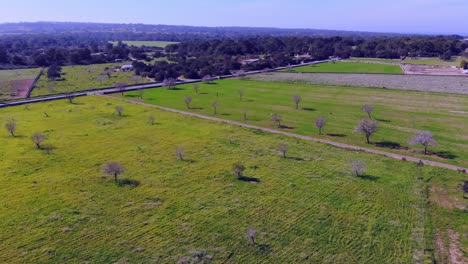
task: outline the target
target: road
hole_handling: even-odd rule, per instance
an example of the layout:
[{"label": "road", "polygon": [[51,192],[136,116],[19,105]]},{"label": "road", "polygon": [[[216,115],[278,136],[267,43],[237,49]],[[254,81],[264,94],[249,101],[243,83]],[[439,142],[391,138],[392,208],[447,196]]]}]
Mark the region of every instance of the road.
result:
[{"label": "road", "polygon": [[[148,84],[134,85],[128,86],[123,89],[116,88],[92,89],[86,90],[65,94],[45,96],[44,97],[32,98],[19,101],[8,102],[0,103],[0,108],[10,107],[15,106],[27,104],[58,100],[66,99],[71,96],[76,97],[98,94],[108,94],[115,93],[132,91],[136,90],[163,87],[162,83],[150,83]],[[332,61],[330,60],[324,60],[322,61],[317,61],[295,65],[293,65],[271,69],[256,71],[247,72],[243,74],[244,76],[257,74],[276,71],[298,67],[317,64]],[[231,74],[233,75],[228,75],[218,76],[212,77],[211,80],[215,80],[240,77],[237,75]],[[178,81],[177,84],[185,84],[201,82],[201,78],[192,80]]]},{"label": "road", "polygon": [[418,163],[421,162],[426,165],[448,169],[468,173],[468,168],[465,168],[453,165],[427,160],[417,158],[409,156],[406,156],[388,152],[347,144],[329,140],[296,134],[274,129],[267,128],[219,118],[199,114],[165,107],[154,105],[126,99],[109,96],[105,96],[111,98],[134,104],[155,108],[166,111],[190,116],[213,121],[225,123],[241,127],[259,130],[266,132],[304,140],[322,143],[345,149],[365,152],[384,156],[395,159]]}]

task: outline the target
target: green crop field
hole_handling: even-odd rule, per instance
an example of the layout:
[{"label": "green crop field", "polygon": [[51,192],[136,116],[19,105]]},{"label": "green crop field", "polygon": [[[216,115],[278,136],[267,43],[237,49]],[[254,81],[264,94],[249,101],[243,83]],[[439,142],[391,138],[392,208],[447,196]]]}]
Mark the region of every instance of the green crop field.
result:
[{"label": "green crop field", "polygon": [[[205,252],[214,263],[407,263],[427,260],[433,253],[437,237],[436,259],[442,263],[447,262],[449,249],[466,250],[468,242],[463,233],[466,229],[467,215],[458,206],[467,206],[458,187],[465,177],[459,173],[426,166],[422,168],[422,183],[417,180],[418,173],[414,164],[289,138],[188,117],[100,97],[81,97],[70,104],[66,100],[0,109],[0,123],[13,119],[17,122],[16,138],[4,131],[0,136],[0,252],[0,263],[171,263]],[[119,161],[127,170],[120,177],[122,183],[140,181],[138,186],[116,186],[110,178],[104,179],[100,170],[107,161]],[[258,184],[237,180],[231,171],[232,164],[238,161],[246,165],[245,176],[259,179]],[[358,158],[366,162],[368,168],[364,177],[356,177],[349,172],[348,161]],[[30,137],[37,131],[48,136],[43,145],[50,146],[51,153],[36,149]],[[437,194],[429,205],[420,191],[426,185]],[[256,245],[249,245],[246,234],[249,229],[257,230]],[[185,162],[175,159],[176,145],[185,148]],[[277,151],[279,144],[289,145],[288,158],[282,158]],[[117,105],[123,106],[124,114],[120,118],[114,110]],[[152,126],[147,120],[153,114],[157,122]],[[457,241],[450,234],[462,234]]]},{"label": "green crop field", "polygon": [[328,62],[314,65],[303,66],[291,69],[283,70],[289,72],[301,72],[308,73],[306,72],[321,73],[372,73],[395,74],[403,74],[402,70],[399,65],[379,64],[369,63],[347,62]]},{"label": "green crop field", "polygon": [[[282,116],[286,131],[306,135],[325,138],[341,142],[425,158],[466,167],[468,163],[468,128],[466,124],[468,109],[468,95],[460,95],[391,90],[280,83],[243,80],[223,80],[213,84],[200,84],[200,94],[195,94],[191,84],[178,86],[177,90],[158,89],[145,90],[144,102],[209,115],[214,115],[212,102],[220,103],[218,117],[243,122],[243,109],[248,110],[248,119],[247,123],[265,127],[275,127],[271,120],[271,115],[276,112]],[[376,106],[372,117],[379,120],[379,130],[373,137],[374,146],[367,145],[363,136],[352,131],[360,120],[368,115],[361,111],[362,105],[370,104]],[[416,131],[427,130],[433,133],[439,145],[431,148],[432,155],[420,155],[422,148],[418,146],[409,146],[408,142]],[[324,132],[329,135],[319,136],[315,124],[315,119],[320,116],[326,117],[327,123]],[[292,98],[295,94],[301,96],[300,110],[296,110]],[[191,109],[187,109],[183,101],[186,96],[192,96]],[[138,100],[138,93],[127,93],[126,97]],[[244,91],[244,98],[240,102],[239,93],[240,88]]]},{"label": "green crop field", "polygon": [[[103,74],[106,67],[111,68],[122,65],[122,63],[111,63],[109,64],[97,64],[78,66],[66,66],[62,67],[62,76],[65,80],[52,81],[48,79],[46,73],[41,77],[33,91],[31,96],[39,96],[53,94],[70,92],[100,88],[113,87],[116,83],[125,82],[129,84],[133,84],[130,78],[134,76],[134,72],[112,72],[111,77],[110,78]],[[145,78],[141,78],[138,83],[143,83],[148,82]],[[100,77],[105,77],[101,80],[99,80]]]},{"label": "green crop field", "polygon": [[40,69],[36,68],[34,69],[25,69],[5,70],[0,70],[0,82],[10,81],[21,80],[28,80],[35,79],[36,77],[39,73]]},{"label": "green crop field", "polygon": [[403,61],[406,64],[418,64],[429,65],[450,66],[455,66],[459,67],[462,60],[464,60],[468,61],[468,58],[464,58],[459,56],[455,56],[449,61],[442,60],[436,57],[424,57],[418,58],[412,59],[414,58],[409,57]]},{"label": "green crop field", "polygon": [[[168,45],[172,44],[176,44],[179,42],[161,41],[122,41],[123,43],[128,45],[130,46],[143,47],[141,46],[152,47],[159,47],[164,48]],[[118,42],[119,41],[110,42],[113,44],[116,45]]]}]

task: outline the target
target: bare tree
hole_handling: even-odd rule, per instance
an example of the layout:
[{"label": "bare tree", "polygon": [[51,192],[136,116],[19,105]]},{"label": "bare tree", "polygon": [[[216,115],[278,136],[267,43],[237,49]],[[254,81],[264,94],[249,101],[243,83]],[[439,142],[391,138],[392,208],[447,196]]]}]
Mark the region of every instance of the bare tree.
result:
[{"label": "bare tree", "polygon": [[73,104],[73,101],[75,97],[75,96],[71,94],[67,96],[67,98],[70,104]]},{"label": "bare tree", "polygon": [[372,118],[371,115],[374,110],[375,107],[372,105],[365,105],[362,107],[362,111],[368,114],[369,119]]},{"label": "bare tree", "polygon": [[48,117],[46,118],[50,117],[47,112],[44,112],[45,117]]},{"label": "bare tree", "polygon": [[138,92],[140,99],[143,99],[143,97],[145,90],[143,89],[139,89]]},{"label": "bare tree", "polygon": [[240,101],[244,100],[243,99],[244,94],[244,90],[240,89],[239,92]]},{"label": "bare tree", "polygon": [[104,70],[103,74],[107,76],[109,78],[113,77],[112,76],[112,70],[111,70],[107,68],[107,69]]},{"label": "bare tree", "polygon": [[281,123],[282,119],[280,115],[276,113],[275,113],[271,116],[271,120],[279,126],[277,127],[281,127]]},{"label": "bare tree", "polygon": [[184,100],[185,105],[186,103],[187,109],[188,109],[192,108],[190,106],[191,101],[192,103],[192,98],[189,96],[187,96]]},{"label": "bare tree", "polygon": [[294,96],[293,97],[293,102],[295,103],[296,107],[296,109],[299,109],[299,105],[302,99],[301,96],[297,95],[296,95]]},{"label": "bare tree", "polygon": [[119,116],[122,116],[124,108],[122,106],[118,106],[115,108]]},{"label": "bare tree", "polygon": [[114,176],[114,180],[117,185],[118,182],[118,176],[126,171],[125,170],[125,169],[120,163],[116,162],[107,162],[105,166],[102,169],[102,170],[105,174]]},{"label": "bare tree", "polygon": [[437,143],[432,134],[428,131],[418,131],[414,136],[408,143],[411,145],[423,145],[424,147],[424,154],[427,155],[427,150],[429,146],[435,146],[438,144]]},{"label": "bare tree", "polygon": [[176,84],[176,80],[173,78],[168,78],[164,79],[163,83],[163,87],[165,87],[169,89],[170,91]]},{"label": "bare tree", "polygon": [[96,80],[102,84],[106,79],[107,79],[105,75],[101,75],[97,77]]},{"label": "bare tree", "polygon": [[283,144],[279,146],[279,150],[280,154],[284,157],[282,158],[286,158],[286,153],[288,150],[288,146]]},{"label": "bare tree", "polygon": [[33,141],[36,145],[37,149],[41,149],[41,145],[43,141],[47,138],[44,134],[40,133],[35,133],[34,135],[33,133],[32,139]]},{"label": "bare tree", "polygon": [[118,82],[120,83],[116,83],[115,86],[121,93],[122,97],[124,95],[125,89],[128,85],[126,82]]},{"label": "bare tree", "polygon": [[218,102],[214,102],[212,105],[212,106],[214,110],[214,115],[217,115],[217,110],[219,106],[219,103]]},{"label": "bare tree", "polygon": [[196,83],[193,87],[193,88],[197,95],[199,92],[199,85],[197,84]]},{"label": "bare tree", "polygon": [[245,170],[245,166],[240,163],[237,163],[233,164],[233,170],[237,178],[242,178],[243,175],[242,175]]},{"label": "bare tree", "polygon": [[467,193],[468,195],[468,180],[465,180],[463,186],[463,196],[464,198]]},{"label": "bare tree", "polygon": [[256,233],[257,235],[257,230],[253,229],[249,229],[247,233],[248,238],[249,242],[250,245],[254,246],[256,244],[255,239]]},{"label": "bare tree", "polygon": [[248,120],[247,116],[248,112],[248,110],[244,109],[243,112],[243,120],[246,121]]},{"label": "bare tree", "polygon": [[16,122],[12,121],[8,122],[5,126],[6,130],[14,137],[15,137],[16,126]]},{"label": "bare tree", "polygon": [[155,118],[152,114],[149,118],[150,124],[153,125],[155,124]]},{"label": "bare tree", "polygon": [[180,160],[184,160],[184,156],[185,152],[183,148],[184,147],[178,146],[176,149],[176,157]]},{"label": "bare tree", "polygon": [[207,84],[211,83],[211,81],[212,77],[210,75],[206,75],[202,78],[202,82],[206,83]]},{"label": "bare tree", "polygon": [[370,138],[377,130],[378,126],[378,122],[372,119],[361,119],[360,122],[354,131],[357,132],[362,133],[366,138],[368,144],[370,144]]},{"label": "bare tree", "polygon": [[316,127],[319,129],[319,134],[322,135],[322,130],[323,128],[326,124],[326,119],[323,117],[318,117],[315,122]]},{"label": "bare tree", "polygon": [[366,168],[365,162],[361,160],[352,160],[349,164],[349,166],[351,170],[357,177],[361,176],[364,172]]},{"label": "bare tree", "polygon": [[231,136],[228,137],[229,144],[233,144],[233,137]]}]

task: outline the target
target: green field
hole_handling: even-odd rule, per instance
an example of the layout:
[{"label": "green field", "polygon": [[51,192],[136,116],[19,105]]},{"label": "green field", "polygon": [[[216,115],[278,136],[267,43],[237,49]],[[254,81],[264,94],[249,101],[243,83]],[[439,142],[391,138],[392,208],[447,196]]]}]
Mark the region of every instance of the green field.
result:
[{"label": "green field", "polygon": [[[111,87],[120,82],[125,82],[129,84],[133,84],[130,79],[134,74],[134,72],[112,72],[111,79],[102,74],[106,67],[113,68],[113,67],[122,65],[122,63],[110,63],[108,64],[97,64],[77,66],[66,66],[62,67],[62,76],[66,79],[62,81],[52,81],[48,79],[46,73],[41,77],[33,91],[31,96],[38,96],[61,93],[71,92],[90,89]],[[97,80],[101,75],[107,77],[102,81]],[[145,79],[142,79],[138,82],[149,82]]]},{"label": "green field", "polygon": [[440,59],[436,57],[423,57],[414,59],[410,57],[409,57],[403,61],[403,63],[408,64],[417,64],[430,65],[451,66],[455,66],[459,67],[462,60],[464,60],[468,61],[468,58],[464,58],[459,56],[455,56],[449,61],[445,61]]},{"label": "green field", "polygon": [[5,70],[0,70],[0,82],[10,81],[19,80],[28,80],[35,79],[38,74],[40,69],[36,68],[34,69],[25,69]]},{"label": "green field", "polygon": [[[122,41],[123,43],[128,45],[130,46],[143,47],[141,46],[152,47],[157,47],[164,48],[168,45],[172,44],[176,44],[179,42],[161,41]],[[114,41],[110,43],[114,44],[112,45],[117,45],[118,41]]]},{"label": "green field", "polygon": [[[144,102],[179,109],[188,110],[183,102],[186,96],[191,96],[193,100],[190,111],[213,116],[212,103],[216,101],[220,104],[218,117],[243,122],[243,109],[248,109],[248,119],[247,123],[265,127],[277,127],[272,124],[271,117],[272,113],[279,113],[283,118],[283,124],[288,127],[287,131],[300,134],[321,137],[341,142],[421,157],[466,167],[468,166],[468,128],[466,124],[466,114],[468,110],[468,96],[460,95],[429,93],[406,91],[295,84],[240,80],[223,80],[213,84],[200,84],[200,94],[196,95],[191,85],[180,85],[178,90],[154,89],[145,91]],[[368,116],[360,108],[368,103],[376,107],[373,117],[380,120],[380,128],[373,138],[373,142],[381,146],[367,146],[362,135],[352,132],[359,120]],[[410,150],[406,148],[413,134],[420,130],[432,131],[439,145],[430,149],[435,155],[425,156],[416,153],[421,151],[420,146],[412,146]],[[319,136],[314,123],[318,116],[323,116],[328,120],[325,129],[327,135]],[[292,98],[295,94],[302,96],[301,110],[296,110]],[[138,94],[129,92],[126,97],[138,100]],[[245,90],[244,100],[239,100],[239,89]]]},{"label": "green field", "polygon": [[[17,137],[13,138],[5,131],[0,136],[0,200],[0,262],[5,263],[173,263],[181,257],[195,255],[194,251],[206,251],[215,263],[408,263],[425,259],[422,250],[426,247],[429,259],[434,247],[433,236],[439,237],[446,251],[435,251],[440,263],[447,262],[448,245],[452,242],[447,234],[448,229],[462,235],[459,247],[466,250],[467,238],[463,235],[468,218],[462,210],[449,206],[461,196],[458,186],[464,178],[463,174],[431,167],[422,168],[425,184],[444,192],[427,207],[423,206],[415,164],[357,152],[341,150],[321,144],[302,141],[164,112],[100,97],[76,98],[74,105],[65,101],[49,102],[0,110],[0,123],[14,118],[18,124]],[[128,170],[120,177],[139,181],[141,185],[117,187],[110,179],[102,179],[101,167],[108,161],[120,161]],[[260,182],[255,184],[238,180],[232,175],[231,166],[236,161],[245,163],[245,176],[258,178]],[[364,178],[353,176],[348,169],[348,162],[356,158],[364,160],[368,168]],[[30,138],[34,132],[41,132],[49,136],[45,143],[53,148],[50,154],[36,149]],[[257,229],[256,246],[248,246],[247,231],[252,228]],[[175,159],[175,146],[184,146],[186,162]],[[288,159],[283,158],[276,152],[279,144],[289,145]],[[114,110],[117,105],[124,106],[124,117],[118,117]],[[156,116],[156,125],[148,124],[149,115]],[[226,140],[230,136],[234,139],[233,145]]]},{"label": "green field", "polygon": [[369,63],[347,62],[329,62],[313,65],[303,66],[291,69],[283,70],[288,72],[319,73],[365,73],[388,74],[403,74],[402,70],[399,65],[377,64]]},{"label": "green field", "polygon": [[389,59],[375,58],[357,57],[352,57],[347,60],[354,61],[371,62],[375,62],[392,63],[398,64],[402,61],[399,59]]}]

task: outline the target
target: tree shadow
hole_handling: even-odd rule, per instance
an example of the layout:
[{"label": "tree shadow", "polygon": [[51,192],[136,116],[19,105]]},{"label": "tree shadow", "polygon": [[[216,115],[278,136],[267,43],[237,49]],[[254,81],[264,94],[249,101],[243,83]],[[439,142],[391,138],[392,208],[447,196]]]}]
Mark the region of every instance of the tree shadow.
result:
[{"label": "tree shadow", "polygon": [[262,253],[264,254],[268,254],[272,252],[272,249],[271,245],[265,244],[257,244],[255,245],[258,250]]},{"label": "tree shadow", "polygon": [[365,180],[374,181],[378,181],[380,177],[370,175],[364,174],[358,177]]},{"label": "tree shadow", "polygon": [[380,122],[387,123],[391,123],[391,120],[383,119],[374,119]]},{"label": "tree shadow", "polygon": [[139,95],[127,94],[126,93],[125,97],[132,97],[130,98],[141,97]]},{"label": "tree shadow", "polygon": [[191,110],[202,110],[205,108],[199,107],[190,107]]},{"label": "tree shadow", "polygon": [[227,113],[223,113],[220,115],[225,116],[230,116],[233,114]]},{"label": "tree shadow", "polygon": [[246,182],[256,182],[256,183],[260,182],[260,179],[253,177],[244,176],[240,176],[239,175],[238,180]]},{"label": "tree shadow", "polygon": [[448,159],[453,159],[458,158],[458,155],[451,153],[453,152],[445,151],[440,151],[436,152],[432,152],[431,154],[435,155],[441,158]]},{"label": "tree shadow", "polygon": [[209,93],[205,92],[201,92],[198,94],[203,95],[207,95]]},{"label": "tree shadow", "polygon": [[286,157],[286,159],[298,161],[305,161],[305,159],[297,157]]},{"label": "tree shadow", "polygon": [[129,186],[136,187],[140,185],[140,181],[129,179],[122,179],[118,180],[118,186],[122,187],[125,186]]},{"label": "tree shadow", "polygon": [[250,99],[248,100],[246,101],[248,102],[254,102],[255,100]]},{"label": "tree shadow", "polygon": [[402,145],[396,142],[388,141],[380,141],[382,142],[377,142],[373,143],[375,146],[384,148],[397,149],[402,149],[406,150],[410,148],[402,146],[400,146]]},{"label": "tree shadow", "polygon": [[316,111],[316,109],[314,108],[302,108],[303,110],[308,111]]},{"label": "tree shadow", "polygon": [[338,137],[343,138],[341,137],[346,137],[346,135],[344,134],[340,134],[330,133],[325,134],[332,137]]},{"label": "tree shadow", "polygon": [[284,129],[291,129],[289,130],[294,129],[296,128],[294,127],[292,127],[284,125],[280,125],[279,128]]},{"label": "tree shadow", "polygon": [[167,90],[173,91],[177,91],[186,90],[184,88],[174,87]]}]

